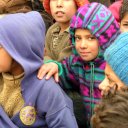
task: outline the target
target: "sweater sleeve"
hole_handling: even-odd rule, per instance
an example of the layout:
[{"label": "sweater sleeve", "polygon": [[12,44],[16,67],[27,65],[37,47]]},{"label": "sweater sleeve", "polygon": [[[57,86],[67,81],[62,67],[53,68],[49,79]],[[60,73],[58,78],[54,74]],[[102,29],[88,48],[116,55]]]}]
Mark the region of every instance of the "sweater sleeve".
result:
[{"label": "sweater sleeve", "polygon": [[[74,89],[78,91],[79,91],[79,80],[77,75],[78,74],[74,72],[78,69],[77,68],[74,63],[73,60],[74,62],[74,57],[72,56],[69,57],[64,59],[61,64],[62,67],[60,68],[59,69],[59,73],[61,71],[62,72],[60,76],[60,83],[62,87],[62,88],[67,89],[73,89],[74,91]],[[60,65],[58,66],[60,67]]]},{"label": "sweater sleeve", "polygon": [[45,82],[45,84],[41,90],[39,94],[38,102],[38,110],[44,112],[46,112],[46,117],[45,115],[46,122],[48,126],[48,128],[78,128],[75,117],[73,111],[73,104],[71,100],[63,91],[55,81],[54,81],[52,77],[51,79]]},{"label": "sweater sleeve", "polygon": [[18,128],[11,120],[7,115],[1,106],[0,107],[0,127],[3,128]]}]

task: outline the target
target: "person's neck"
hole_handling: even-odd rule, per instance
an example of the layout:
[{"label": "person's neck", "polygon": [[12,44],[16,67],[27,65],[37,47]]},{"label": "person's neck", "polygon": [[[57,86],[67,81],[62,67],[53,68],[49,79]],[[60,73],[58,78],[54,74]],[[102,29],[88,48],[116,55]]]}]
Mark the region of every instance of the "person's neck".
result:
[{"label": "person's neck", "polygon": [[24,71],[21,65],[16,62],[14,62],[12,67],[11,68],[10,73],[15,76],[22,74]]},{"label": "person's neck", "polygon": [[60,33],[63,33],[69,26],[69,22],[67,23],[59,23],[60,27],[61,28]]}]

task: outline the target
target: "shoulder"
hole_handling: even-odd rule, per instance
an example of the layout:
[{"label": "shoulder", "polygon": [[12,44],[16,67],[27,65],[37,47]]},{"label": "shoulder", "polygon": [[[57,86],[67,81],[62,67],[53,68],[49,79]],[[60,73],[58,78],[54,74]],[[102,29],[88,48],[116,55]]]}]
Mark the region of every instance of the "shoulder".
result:
[{"label": "shoulder", "polygon": [[62,107],[67,106],[70,108],[72,108],[72,102],[71,100],[65,93],[61,88],[59,84],[55,82],[56,81],[52,78],[48,79],[50,80],[45,80],[45,82],[43,82],[43,85],[39,93],[39,102],[43,101],[43,105],[46,106],[44,105],[48,106],[52,105],[56,107],[56,110]]},{"label": "shoulder", "polygon": [[64,64],[66,62],[70,65],[75,65],[73,66],[80,64],[81,66],[82,62],[79,56],[77,56],[73,54],[71,55],[70,56],[65,58],[62,62]]},{"label": "shoulder", "polygon": [[59,28],[59,24],[58,23],[54,23],[54,24],[50,26],[47,32],[47,33],[51,33],[54,29]]}]

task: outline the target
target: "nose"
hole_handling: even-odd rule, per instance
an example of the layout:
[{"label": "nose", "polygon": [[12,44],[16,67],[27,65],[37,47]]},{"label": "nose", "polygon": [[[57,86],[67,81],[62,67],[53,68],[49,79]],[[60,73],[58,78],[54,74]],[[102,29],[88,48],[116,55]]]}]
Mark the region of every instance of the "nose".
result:
[{"label": "nose", "polygon": [[63,0],[57,0],[57,7],[62,7],[63,5]]},{"label": "nose", "polygon": [[82,40],[80,46],[82,48],[87,48],[88,46],[87,42],[84,40]]}]

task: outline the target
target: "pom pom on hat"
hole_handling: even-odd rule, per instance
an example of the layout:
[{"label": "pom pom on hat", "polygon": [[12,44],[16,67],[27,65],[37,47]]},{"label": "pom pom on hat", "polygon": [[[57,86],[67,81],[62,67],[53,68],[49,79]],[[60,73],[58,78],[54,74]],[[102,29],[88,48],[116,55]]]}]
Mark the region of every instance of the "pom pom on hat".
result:
[{"label": "pom pom on hat", "polygon": [[[43,6],[47,13],[48,12],[50,14],[51,14],[50,5],[50,0],[43,0],[42,3],[43,1]],[[84,4],[88,4],[90,2],[87,0],[74,0],[78,8],[79,7],[80,7],[84,5]]]},{"label": "pom pom on hat", "polygon": [[106,50],[104,55],[105,59],[111,67],[116,74],[124,84],[128,85],[128,32],[120,34],[113,44],[109,46]]}]

